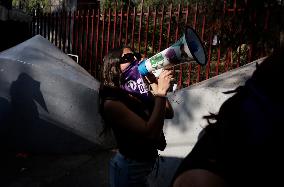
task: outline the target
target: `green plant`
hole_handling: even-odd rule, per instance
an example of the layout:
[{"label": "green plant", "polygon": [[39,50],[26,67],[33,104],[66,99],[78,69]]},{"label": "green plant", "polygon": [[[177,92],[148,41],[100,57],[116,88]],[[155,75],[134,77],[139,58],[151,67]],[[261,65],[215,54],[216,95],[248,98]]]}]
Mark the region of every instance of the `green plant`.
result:
[{"label": "green plant", "polygon": [[35,10],[39,10],[44,12],[47,11],[50,6],[50,1],[48,0],[24,0],[26,1],[18,0],[13,0],[12,3],[13,7],[21,8],[22,9],[27,12],[29,12],[29,13],[34,11]]}]

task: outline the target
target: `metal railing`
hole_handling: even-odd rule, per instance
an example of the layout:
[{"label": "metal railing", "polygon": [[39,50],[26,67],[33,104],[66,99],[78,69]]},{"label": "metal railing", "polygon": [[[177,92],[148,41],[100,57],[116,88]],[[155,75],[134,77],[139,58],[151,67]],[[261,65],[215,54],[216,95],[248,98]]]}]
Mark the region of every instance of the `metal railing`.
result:
[{"label": "metal railing", "polygon": [[247,1],[240,3],[236,1],[225,1],[220,4],[211,6],[207,4],[180,5],[176,6],[169,5],[168,7],[163,6],[158,8],[146,7],[138,9],[127,7],[116,7],[104,11],[96,10],[86,10],[71,12],[63,12],[35,15],[31,27],[32,35],[40,34],[49,40],[65,53],[70,54],[78,55],[78,63],[94,76],[98,80],[103,57],[112,48],[123,46],[130,46],[135,50],[149,57],[166,48],[180,38],[186,25],[191,26],[196,30],[205,46],[208,57],[208,62],[205,68],[193,63],[183,64],[178,67],[175,67],[176,77],[178,81],[178,88],[185,87],[217,75],[240,66],[269,54],[273,49],[278,41],[276,36],[279,31],[276,27],[276,23],[272,21],[275,17],[275,8],[273,12],[269,6],[264,7],[260,10],[251,8]]}]

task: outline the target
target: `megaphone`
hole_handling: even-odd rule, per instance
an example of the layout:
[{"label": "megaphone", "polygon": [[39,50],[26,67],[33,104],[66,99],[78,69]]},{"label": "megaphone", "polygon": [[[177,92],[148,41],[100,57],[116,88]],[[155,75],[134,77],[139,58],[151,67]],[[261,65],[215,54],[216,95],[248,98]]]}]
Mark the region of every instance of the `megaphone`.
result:
[{"label": "megaphone", "polygon": [[201,65],[205,65],[207,62],[207,58],[204,47],[199,37],[194,29],[190,27],[186,27],[185,32],[181,38],[171,46],[155,55],[147,59],[145,59],[139,64],[138,69],[139,73],[143,76],[145,76],[149,73],[163,68],[170,65],[174,65],[182,63],[186,60],[187,61],[193,60],[197,62],[197,63]]}]

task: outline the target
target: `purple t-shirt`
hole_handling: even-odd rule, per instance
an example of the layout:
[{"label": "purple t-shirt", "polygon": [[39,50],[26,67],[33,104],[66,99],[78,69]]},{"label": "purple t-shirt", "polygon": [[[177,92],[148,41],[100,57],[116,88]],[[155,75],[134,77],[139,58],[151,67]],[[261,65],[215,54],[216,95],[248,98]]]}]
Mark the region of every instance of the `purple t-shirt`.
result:
[{"label": "purple t-shirt", "polygon": [[122,80],[121,89],[122,89],[132,94],[137,97],[138,97],[143,101],[147,101],[152,100],[149,98],[151,98],[149,90],[146,85],[142,77],[138,70],[138,65],[139,65],[138,61],[133,61],[122,73]]}]

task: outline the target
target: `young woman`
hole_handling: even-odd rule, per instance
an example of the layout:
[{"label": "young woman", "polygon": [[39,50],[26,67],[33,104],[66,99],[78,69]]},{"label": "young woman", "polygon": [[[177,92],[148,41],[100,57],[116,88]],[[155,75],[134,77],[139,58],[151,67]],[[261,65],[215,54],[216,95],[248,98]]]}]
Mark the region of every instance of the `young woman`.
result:
[{"label": "young woman", "polygon": [[283,119],[284,91],[280,88],[283,84],[284,50],[280,49],[263,61],[256,69],[251,78],[247,81],[245,85],[236,89],[236,94],[224,102],[221,107],[218,114],[205,117],[211,122],[206,128],[193,149],[180,165],[176,173],[172,183],[172,187],[196,187],[251,186],[283,186],[283,172],[277,170],[284,165],[282,149],[283,145],[283,132],[284,128]]},{"label": "young woman", "polygon": [[138,67],[140,56],[132,52],[130,48],[111,50],[108,55],[104,58],[104,64],[100,92],[100,111],[105,123],[105,127],[113,130],[118,146],[118,151],[110,162],[110,185],[116,187],[124,187],[133,186],[137,187],[144,186],[148,186],[147,177],[151,172],[158,157],[158,150],[164,150],[166,145],[165,138],[163,132],[164,119],[173,117],[173,110],[166,96],[169,88],[172,76],[172,72],[167,70],[163,71],[157,79],[148,77],[153,92],[150,92],[145,78],[140,75],[138,71]]}]

